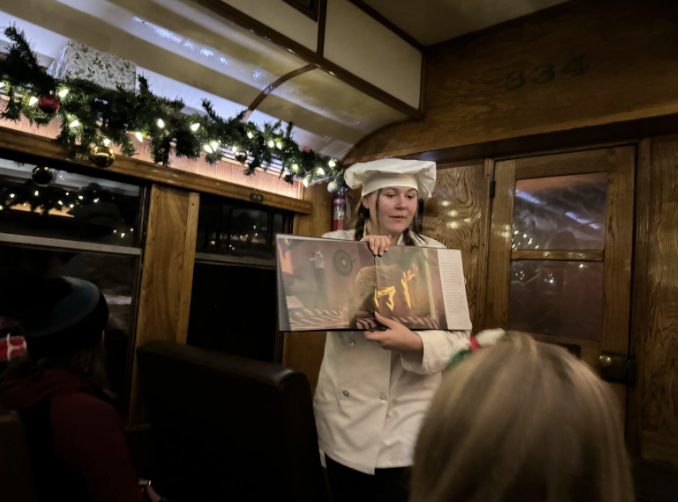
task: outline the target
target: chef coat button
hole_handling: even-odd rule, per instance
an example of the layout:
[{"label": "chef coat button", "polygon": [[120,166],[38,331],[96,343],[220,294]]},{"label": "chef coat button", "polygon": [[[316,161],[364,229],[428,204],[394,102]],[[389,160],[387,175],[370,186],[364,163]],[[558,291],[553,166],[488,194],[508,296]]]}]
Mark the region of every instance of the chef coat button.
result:
[{"label": "chef coat button", "polygon": [[382,401],[386,401],[387,399],[387,395],[383,394],[380,397],[380,398]]},{"label": "chef coat button", "polygon": [[345,397],[349,397],[350,394],[349,391],[345,390],[344,389],[343,394]]}]

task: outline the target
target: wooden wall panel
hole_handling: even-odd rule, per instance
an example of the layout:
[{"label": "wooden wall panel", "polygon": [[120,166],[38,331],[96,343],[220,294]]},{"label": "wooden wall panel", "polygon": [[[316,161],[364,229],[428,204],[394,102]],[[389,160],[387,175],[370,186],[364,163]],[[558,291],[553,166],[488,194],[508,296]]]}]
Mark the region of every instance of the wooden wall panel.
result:
[{"label": "wooden wall panel", "polygon": [[670,461],[678,466],[678,236],[678,136],[643,142],[640,147],[640,160],[638,164],[637,191],[636,247],[634,261],[632,325],[632,348],[638,356],[638,384],[632,391],[629,427],[636,427],[629,436],[640,435],[640,452],[646,459]]},{"label": "wooden wall panel", "polygon": [[[678,71],[678,3],[665,0],[572,0],[556,7],[431,49],[427,58],[424,106],[427,115],[423,121],[410,121],[383,129],[359,145],[351,155],[351,161],[407,154],[516,138],[524,136],[672,114],[678,112],[678,96],[675,92]],[[583,56],[583,66],[578,66],[576,58]],[[520,71],[525,80],[521,86]]]},{"label": "wooden wall panel", "polygon": [[488,161],[470,165],[442,165],[438,167],[436,184],[432,198],[426,201],[424,207],[423,234],[441,242],[451,249],[461,249],[470,312],[474,334],[485,328],[485,299],[487,266],[489,205],[490,205],[489,190],[492,173],[492,163]]},{"label": "wooden wall panel", "polygon": [[[320,367],[324,352],[326,332],[299,332],[297,333],[285,333],[283,352],[283,364],[306,375],[311,383],[311,390],[315,391]],[[296,214],[294,222],[294,234],[311,237],[319,237],[331,230],[332,208],[333,195],[328,192],[326,183],[309,186],[305,191],[305,200],[313,202],[313,214],[306,215]]]},{"label": "wooden wall panel", "polygon": [[515,196],[515,184],[516,160],[508,160],[496,163],[495,167],[494,180],[496,184],[496,192],[493,200],[492,215],[490,227],[488,259],[487,302],[486,320],[487,327],[508,329],[508,325],[510,270],[510,258],[511,254],[510,241],[505,237],[510,236],[513,224],[513,207]]},{"label": "wooden wall panel", "polygon": [[[139,304],[135,348],[151,341],[164,340],[185,343],[187,337],[196,243],[199,202],[199,194],[155,184],[151,190]],[[130,412],[130,424],[144,423],[145,417],[137,377],[136,358],[134,360]]]}]

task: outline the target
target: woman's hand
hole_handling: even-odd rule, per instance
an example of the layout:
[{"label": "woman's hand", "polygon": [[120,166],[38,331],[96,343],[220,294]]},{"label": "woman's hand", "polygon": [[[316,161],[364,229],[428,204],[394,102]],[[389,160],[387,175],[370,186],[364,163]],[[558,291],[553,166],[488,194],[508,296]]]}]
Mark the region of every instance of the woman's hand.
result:
[{"label": "woman's hand", "polygon": [[385,251],[389,248],[392,239],[388,236],[373,235],[369,235],[362,238],[360,242],[367,242],[370,249],[373,252],[374,256],[382,256]]},{"label": "woman's hand", "polygon": [[381,331],[366,331],[365,334],[366,339],[378,343],[382,349],[405,352],[423,351],[423,342],[421,337],[397,321],[385,317],[375,312],[375,319],[388,329]]}]

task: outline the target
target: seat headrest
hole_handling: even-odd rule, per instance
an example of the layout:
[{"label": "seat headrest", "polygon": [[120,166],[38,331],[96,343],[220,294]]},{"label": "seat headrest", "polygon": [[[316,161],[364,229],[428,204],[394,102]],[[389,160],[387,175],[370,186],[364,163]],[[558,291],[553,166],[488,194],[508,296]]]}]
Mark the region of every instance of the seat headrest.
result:
[{"label": "seat headrest", "polygon": [[166,341],[154,341],[143,345],[136,350],[140,359],[158,362],[162,360],[176,367],[200,367],[203,371],[207,371],[227,377],[258,381],[263,385],[280,386],[292,379],[302,376],[301,374],[283,366],[238,356],[213,352],[179,343]]}]

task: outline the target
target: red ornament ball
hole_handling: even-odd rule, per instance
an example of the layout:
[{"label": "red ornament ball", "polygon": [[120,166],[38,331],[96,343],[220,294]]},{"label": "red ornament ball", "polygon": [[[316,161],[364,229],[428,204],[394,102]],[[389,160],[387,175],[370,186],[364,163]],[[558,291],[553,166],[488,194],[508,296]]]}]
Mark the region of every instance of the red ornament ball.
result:
[{"label": "red ornament ball", "polygon": [[61,104],[59,98],[52,94],[46,94],[40,96],[38,100],[37,107],[45,113],[50,114],[56,113],[59,109]]}]

